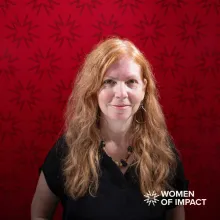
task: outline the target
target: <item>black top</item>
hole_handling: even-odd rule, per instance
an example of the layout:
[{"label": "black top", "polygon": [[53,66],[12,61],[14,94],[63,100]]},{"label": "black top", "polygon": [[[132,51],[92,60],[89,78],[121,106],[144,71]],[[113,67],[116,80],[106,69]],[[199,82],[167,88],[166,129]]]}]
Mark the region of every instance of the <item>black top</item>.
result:
[{"label": "black top", "polygon": [[[107,154],[103,150],[100,165],[102,173],[100,179],[99,188],[97,193],[97,197],[91,197],[88,192],[84,197],[77,200],[74,200],[65,194],[63,180],[61,170],[61,162],[67,148],[64,135],[58,139],[58,140],[48,154],[42,167],[42,170],[45,176],[47,184],[52,192],[59,197],[63,207],[63,220],[111,220],[165,220],[165,211],[175,207],[175,204],[165,206],[158,202],[154,205],[150,205],[146,203],[145,198],[141,193],[134,167],[130,166],[124,175],[122,173],[118,167]],[[185,178],[182,164],[178,156],[178,164],[175,178],[174,185],[177,190],[188,190],[188,182]],[[160,200],[161,196],[156,198]]]}]

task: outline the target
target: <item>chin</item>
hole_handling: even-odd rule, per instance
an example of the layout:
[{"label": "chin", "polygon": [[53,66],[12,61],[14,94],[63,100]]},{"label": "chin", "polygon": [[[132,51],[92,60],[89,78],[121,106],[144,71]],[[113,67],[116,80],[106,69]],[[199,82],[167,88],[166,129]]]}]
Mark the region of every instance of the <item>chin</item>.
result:
[{"label": "chin", "polygon": [[116,115],[109,117],[111,120],[118,120],[125,121],[129,119],[129,115],[125,114],[120,114],[122,115]]}]

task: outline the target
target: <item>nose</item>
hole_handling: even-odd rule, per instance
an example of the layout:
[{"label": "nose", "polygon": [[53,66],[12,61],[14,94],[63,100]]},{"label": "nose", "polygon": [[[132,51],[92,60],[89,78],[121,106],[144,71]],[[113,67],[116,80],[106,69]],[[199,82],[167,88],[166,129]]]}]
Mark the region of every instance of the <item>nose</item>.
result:
[{"label": "nose", "polygon": [[122,99],[127,98],[128,96],[127,92],[127,88],[125,84],[123,82],[119,82],[115,87],[115,97],[119,99],[119,98]]}]

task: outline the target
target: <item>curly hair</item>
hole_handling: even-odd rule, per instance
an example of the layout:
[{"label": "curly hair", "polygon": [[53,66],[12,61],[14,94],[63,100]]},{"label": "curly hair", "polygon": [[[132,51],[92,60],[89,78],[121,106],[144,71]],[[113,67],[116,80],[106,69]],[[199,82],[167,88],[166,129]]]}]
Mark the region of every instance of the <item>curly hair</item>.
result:
[{"label": "curly hair", "polygon": [[[98,115],[100,110],[98,104],[97,93],[101,87],[105,73],[111,65],[125,55],[132,59],[141,66],[142,75],[147,81],[145,96],[143,102],[146,112],[138,111],[134,115],[131,126],[132,134],[132,145],[134,146],[135,170],[139,179],[140,189],[143,195],[150,191],[154,191],[160,194],[161,190],[172,189],[171,182],[174,176],[177,164],[176,155],[171,146],[170,139],[167,129],[164,115],[158,100],[159,97],[154,76],[150,64],[141,51],[129,40],[116,37],[111,37],[97,44],[90,53],[86,56],[85,60],[76,77],[71,94],[69,97],[64,115],[65,119],[65,135],[68,148],[68,152],[65,158],[63,166],[63,172],[65,179],[65,190],[74,199],[82,197],[89,191],[90,195],[95,196],[99,187],[100,163],[100,156],[99,149],[101,138]],[[136,120],[141,121],[145,123],[137,123]]]}]

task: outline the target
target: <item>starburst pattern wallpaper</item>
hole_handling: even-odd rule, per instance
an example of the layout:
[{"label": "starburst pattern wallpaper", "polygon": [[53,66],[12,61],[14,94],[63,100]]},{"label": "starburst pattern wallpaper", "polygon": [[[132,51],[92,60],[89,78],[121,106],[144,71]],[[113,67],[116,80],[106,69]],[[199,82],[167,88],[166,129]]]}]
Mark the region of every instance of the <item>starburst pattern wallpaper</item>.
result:
[{"label": "starburst pattern wallpaper", "polygon": [[[66,102],[71,91],[71,87],[78,70],[86,55],[100,40],[113,35],[130,39],[142,50],[152,65],[160,95],[160,99],[166,118],[169,130],[181,155],[189,185],[190,190],[194,190],[197,198],[207,198],[206,206],[186,206],[186,219],[220,219],[218,208],[220,193],[218,181],[220,180],[220,0],[65,0],[0,0],[0,94],[1,98],[0,111],[0,170],[1,174],[0,189],[0,204],[1,210],[0,219],[10,220],[15,219],[30,219],[30,206],[37,182],[39,169],[48,151],[62,132],[63,126],[63,114]],[[59,206],[54,219],[61,219],[62,206]]]}]

